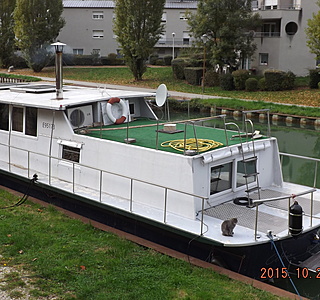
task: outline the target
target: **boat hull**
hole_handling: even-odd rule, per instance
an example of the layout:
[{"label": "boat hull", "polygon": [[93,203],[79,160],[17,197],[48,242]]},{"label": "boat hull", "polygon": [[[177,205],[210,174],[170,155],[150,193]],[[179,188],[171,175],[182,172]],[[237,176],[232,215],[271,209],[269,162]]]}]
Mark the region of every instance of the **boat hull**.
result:
[{"label": "boat hull", "polygon": [[[288,269],[291,263],[295,264],[306,259],[311,255],[309,250],[317,246],[318,241],[314,238],[319,228],[303,233],[295,238],[293,237],[282,240],[276,240],[273,244],[270,242],[247,246],[232,246],[222,245],[203,237],[136,215],[127,211],[124,211],[50,186],[39,183],[32,184],[28,179],[10,173],[6,171],[0,170],[0,181],[3,186],[24,193],[28,190],[28,195],[95,221],[159,244],[202,260],[216,264],[231,270],[258,280],[266,280],[271,279],[270,273],[275,278],[282,276],[283,264]],[[273,245],[275,245],[279,254],[278,254]]]}]

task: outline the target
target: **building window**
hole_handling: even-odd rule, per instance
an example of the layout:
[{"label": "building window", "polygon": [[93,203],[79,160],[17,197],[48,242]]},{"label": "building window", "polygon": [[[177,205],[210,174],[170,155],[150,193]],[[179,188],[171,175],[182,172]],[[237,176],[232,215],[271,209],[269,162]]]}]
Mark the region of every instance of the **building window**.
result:
[{"label": "building window", "polygon": [[162,21],[162,23],[166,23],[167,21],[167,15],[165,11],[162,15],[161,23]]},{"label": "building window", "polygon": [[260,61],[260,65],[268,65],[268,53],[260,53],[259,56]]},{"label": "building window", "polygon": [[179,15],[180,20],[185,20],[183,21],[187,20],[186,13],[184,12],[180,12],[180,17]]},{"label": "building window", "polygon": [[93,49],[92,52],[93,55],[100,55],[100,51],[102,50],[99,49]]},{"label": "building window", "polygon": [[158,41],[159,44],[165,44],[166,42],[166,34],[164,33],[163,35],[162,33]]},{"label": "building window", "polygon": [[83,49],[73,49],[73,54],[76,55],[83,55],[84,51]]},{"label": "building window", "polygon": [[102,30],[93,30],[93,34],[92,37],[98,39],[102,39],[104,36],[104,31]]},{"label": "building window", "polygon": [[63,145],[62,154],[62,158],[71,161],[80,163],[80,148],[73,147],[69,146]]},{"label": "building window", "polygon": [[278,1],[279,0],[265,0],[265,9],[277,9]]},{"label": "building window", "polygon": [[225,190],[231,189],[232,185],[232,163],[226,163],[226,164],[215,166],[211,168],[210,185],[210,195],[221,192]]},{"label": "building window", "polygon": [[93,11],[92,18],[95,20],[100,20],[104,18],[104,15],[103,11]]},{"label": "building window", "polygon": [[278,31],[277,33],[276,27],[277,29],[276,23],[267,23],[263,24],[263,30],[262,28],[263,33],[263,37],[269,37],[280,36],[280,32]]},{"label": "building window", "polygon": [[0,104],[0,130],[4,130],[8,131],[9,129],[9,105],[5,104]]},{"label": "building window", "polygon": [[183,34],[183,45],[189,45],[190,41],[190,33],[186,31],[184,31]]}]

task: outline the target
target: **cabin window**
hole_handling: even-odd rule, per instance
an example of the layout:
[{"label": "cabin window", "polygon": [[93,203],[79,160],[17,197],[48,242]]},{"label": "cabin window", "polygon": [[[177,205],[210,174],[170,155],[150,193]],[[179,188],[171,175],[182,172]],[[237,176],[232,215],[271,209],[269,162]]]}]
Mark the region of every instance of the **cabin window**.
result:
[{"label": "cabin window", "polygon": [[4,130],[8,131],[9,129],[9,105],[5,104],[0,104],[0,130]]},{"label": "cabin window", "polygon": [[238,161],[237,168],[237,187],[239,187],[245,185],[246,185],[246,180],[248,185],[249,184],[256,181],[256,161],[250,161],[245,163],[242,161]]},{"label": "cabin window", "polygon": [[25,133],[26,135],[37,136],[37,108],[28,107],[26,108],[25,127]]},{"label": "cabin window", "polygon": [[135,107],[133,103],[130,103],[129,106],[129,110],[131,115],[134,115],[135,113]]},{"label": "cabin window", "polygon": [[23,108],[21,107],[13,107],[12,112],[12,130],[14,131],[23,132]]},{"label": "cabin window", "polygon": [[63,145],[62,154],[62,158],[71,161],[80,163],[80,148],[73,147],[69,146]]},{"label": "cabin window", "polygon": [[232,185],[232,162],[221,165],[215,166],[211,168],[210,187],[210,193],[211,195],[226,190],[231,189]]}]

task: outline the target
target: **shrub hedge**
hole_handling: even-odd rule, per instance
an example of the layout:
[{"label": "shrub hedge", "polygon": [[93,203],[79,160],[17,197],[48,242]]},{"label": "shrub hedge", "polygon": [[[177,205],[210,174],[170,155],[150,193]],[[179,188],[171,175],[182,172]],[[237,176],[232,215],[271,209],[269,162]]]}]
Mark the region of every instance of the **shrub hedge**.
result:
[{"label": "shrub hedge", "polygon": [[293,72],[289,71],[290,72],[285,73],[283,80],[281,84],[282,89],[285,90],[290,90],[294,88],[295,86],[295,80],[296,76]]},{"label": "shrub hedge", "polygon": [[190,61],[189,63],[188,59],[178,58],[174,59],[173,59],[171,63],[174,77],[181,80],[185,79],[184,68],[190,66]]},{"label": "shrub hedge", "polygon": [[198,67],[187,67],[185,68],[184,69],[184,73],[186,81],[190,84],[195,85],[201,85],[201,81],[203,72],[203,69]]},{"label": "shrub hedge", "polygon": [[309,83],[309,87],[312,89],[316,89],[318,88],[318,84],[320,81],[320,69],[312,69],[310,70],[309,71],[310,79]]},{"label": "shrub hedge", "polygon": [[266,82],[266,89],[270,91],[277,91],[282,90],[282,83],[284,79],[285,75],[285,71],[284,73],[283,71],[274,69],[275,70],[266,70],[264,74],[264,75]]},{"label": "shrub hedge", "polygon": [[165,57],[164,55],[163,61],[164,59],[164,63],[166,66],[170,66],[171,65],[172,57],[173,59],[172,55],[166,55]]},{"label": "shrub hedge", "polygon": [[232,75],[234,79],[234,85],[236,90],[244,90],[246,87],[246,81],[249,77],[250,76],[250,72],[247,70],[240,69],[232,72]]},{"label": "shrub hedge", "polygon": [[264,91],[266,90],[266,81],[265,77],[262,77],[260,80],[259,78],[258,85],[259,90]]},{"label": "shrub hedge", "polygon": [[220,78],[219,73],[218,73],[214,71],[216,70],[210,69],[206,71],[205,76],[205,86],[211,87],[215,86],[219,86],[220,84]]},{"label": "shrub hedge", "polygon": [[234,80],[232,74],[228,73],[224,74],[221,74],[220,77],[220,86],[222,90],[233,90],[235,89],[234,84]]},{"label": "shrub hedge", "polygon": [[258,89],[258,80],[255,78],[248,78],[245,83],[245,89],[248,91],[257,91]]},{"label": "shrub hedge", "polygon": [[159,55],[157,54],[151,54],[149,57],[149,63],[152,65],[156,65],[157,60],[159,59]]}]

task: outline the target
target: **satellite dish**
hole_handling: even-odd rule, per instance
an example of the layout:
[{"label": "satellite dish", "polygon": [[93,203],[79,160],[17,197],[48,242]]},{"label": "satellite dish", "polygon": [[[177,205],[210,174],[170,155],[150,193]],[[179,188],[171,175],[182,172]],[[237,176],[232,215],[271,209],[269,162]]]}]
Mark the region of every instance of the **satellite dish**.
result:
[{"label": "satellite dish", "polygon": [[156,94],[156,103],[158,107],[159,107],[163,106],[167,99],[167,88],[165,84],[161,84],[157,89]]}]

